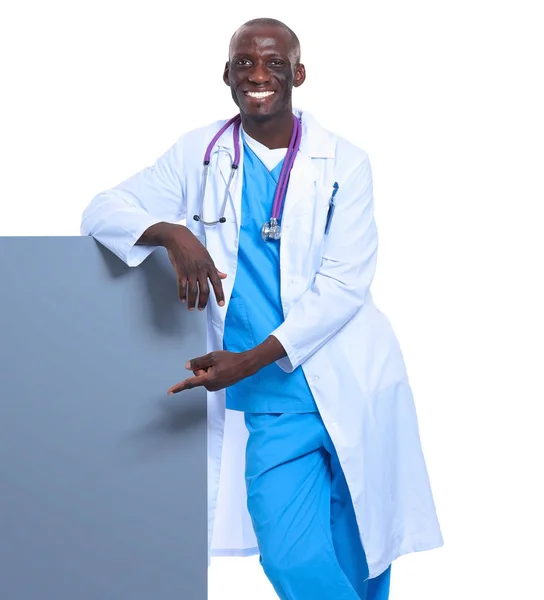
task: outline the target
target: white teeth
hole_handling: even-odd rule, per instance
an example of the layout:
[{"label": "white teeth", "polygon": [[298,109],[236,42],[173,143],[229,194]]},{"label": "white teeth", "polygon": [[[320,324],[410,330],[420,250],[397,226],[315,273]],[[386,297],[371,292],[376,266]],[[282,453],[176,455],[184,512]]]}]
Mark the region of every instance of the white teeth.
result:
[{"label": "white teeth", "polygon": [[254,98],[264,98],[274,94],[274,91],[267,91],[265,92],[247,92],[247,95]]}]

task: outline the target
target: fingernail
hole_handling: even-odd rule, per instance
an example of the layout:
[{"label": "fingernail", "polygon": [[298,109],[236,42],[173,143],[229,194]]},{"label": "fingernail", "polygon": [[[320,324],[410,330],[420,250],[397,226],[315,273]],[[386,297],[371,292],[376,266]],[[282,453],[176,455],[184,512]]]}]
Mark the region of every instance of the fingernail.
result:
[{"label": "fingernail", "polygon": [[225,304],[225,302],[224,301],[220,301],[218,304],[220,305],[218,306],[224,306]]},{"label": "fingernail", "polygon": [[168,393],[169,396],[173,395],[173,393],[174,392],[170,391]]},{"label": "fingernail", "polygon": [[186,366],[185,364],[186,369],[190,369],[190,362],[186,362]]}]

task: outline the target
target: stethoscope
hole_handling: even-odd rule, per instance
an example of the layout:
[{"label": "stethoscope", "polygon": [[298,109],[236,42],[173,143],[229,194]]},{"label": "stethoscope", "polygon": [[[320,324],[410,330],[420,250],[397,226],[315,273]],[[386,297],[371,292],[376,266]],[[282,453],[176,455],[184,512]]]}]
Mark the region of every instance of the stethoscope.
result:
[{"label": "stethoscope", "polygon": [[[194,215],[194,220],[202,223],[207,226],[211,226],[226,222],[225,214],[231,183],[239,166],[240,154],[239,132],[241,124],[241,115],[236,115],[225,124],[216,134],[208,146],[204,157],[201,187],[199,215]],[[216,143],[223,133],[233,124],[234,150],[235,154],[223,201],[220,219],[213,221],[207,221],[203,219],[202,213],[211,154]],[[300,146],[302,128],[299,119],[293,115],[294,125],[289,145],[280,174],[274,197],[270,220],[265,223],[260,231],[264,241],[280,240],[281,234],[280,217],[282,210],[292,167]]]}]

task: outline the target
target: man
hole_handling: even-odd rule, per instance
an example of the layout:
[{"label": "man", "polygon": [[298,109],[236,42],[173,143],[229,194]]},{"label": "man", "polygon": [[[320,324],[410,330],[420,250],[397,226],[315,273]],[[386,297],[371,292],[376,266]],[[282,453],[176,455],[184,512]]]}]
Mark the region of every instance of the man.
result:
[{"label": "man", "polygon": [[[175,394],[199,385],[208,389],[209,517],[210,550],[215,555],[245,555],[258,552],[264,571],[282,600],[383,600],[388,597],[391,562],[402,554],[439,547],[442,540],[419,440],[416,413],[400,348],[387,318],[376,309],[369,289],[376,265],[377,235],[374,221],[371,173],[367,153],[321,127],[310,115],[292,108],[292,90],[306,80],[298,38],[285,24],[272,19],[257,19],[244,24],[232,37],[223,77],[239,110],[241,122],[221,131],[224,121],[187,133],[153,165],[120,185],[97,196],[83,214],[82,233],[93,236],[131,266],[139,265],[157,246],[165,246],[178,277],[180,299],[191,310],[208,308],[208,355],[190,360],[185,367],[193,373],[168,391]],[[287,172],[288,183],[279,223],[280,239],[268,239],[278,186]],[[209,165],[203,193],[202,157]]]}]

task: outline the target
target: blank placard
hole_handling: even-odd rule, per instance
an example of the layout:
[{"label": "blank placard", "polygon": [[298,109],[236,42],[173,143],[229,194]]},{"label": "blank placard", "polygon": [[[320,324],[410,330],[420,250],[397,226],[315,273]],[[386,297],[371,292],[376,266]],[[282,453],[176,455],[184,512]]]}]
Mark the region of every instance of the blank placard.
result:
[{"label": "blank placard", "polygon": [[90,237],[15,237],[0,239],[0,596],[4,600],[204,600],[207,595],[206,391],[199,389],[168,397],[167,388],[187,377],[186,360],[206,353],[206,316],[198,311],[190,312],[178,300],[174,273],[164,249],[158,248],[140,267],[130,268]]}]

